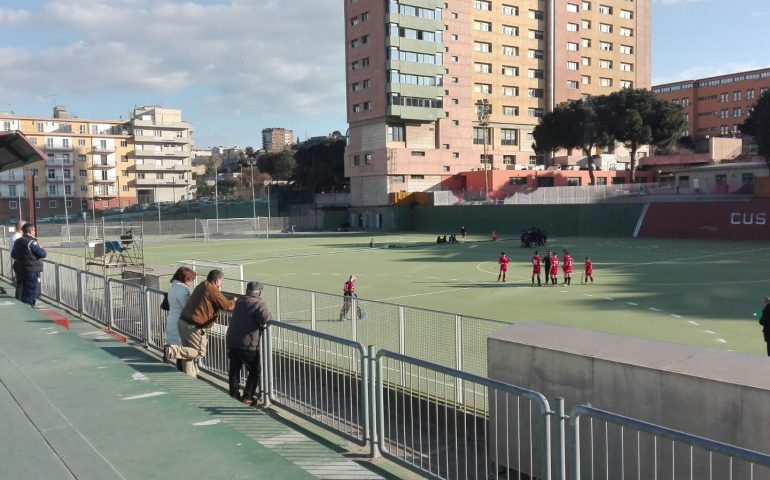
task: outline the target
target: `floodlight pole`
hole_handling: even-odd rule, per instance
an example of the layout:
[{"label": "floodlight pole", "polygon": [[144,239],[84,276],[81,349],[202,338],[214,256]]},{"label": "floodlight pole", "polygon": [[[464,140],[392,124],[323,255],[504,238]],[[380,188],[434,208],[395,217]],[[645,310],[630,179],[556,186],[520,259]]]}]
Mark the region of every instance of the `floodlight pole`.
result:
[{"label": "floodlight pole", "polygon": [[482,129],[483,143],[483,154],[484,176],[484,198],[487,199],[489,194],[489,185],[487,167],[488,162],[487,153],[487,137],[490,114],[490,105],[487,99],[486,99],[476,101],[478,123]]},{"label": "floodlight pole", "polygon": [[67,227],[68,232],[69,230],[69,226],[68,211],[66,201],[66,193],[64,173],[64,165],[65,161],[63,157],[62,159],[62,189],[64,208],[65,220],[65,224]]},{"label": "floodlight pole", "polygon": [[268,214],[268,223],[266,231],[266,238],[269,238],[269,231],[271,220],[271,212],[270,191],[270,181],[267,185],[267,192]]},{"label": "floodlight pole", "polygon": [[250,166],[251,176],[251,183],[252,199],[253,215],[255,223],[255,229],[256,227],[256,211],[255,194],[253,169],[254,163],[253,161],[249,161],[248,164]]}]

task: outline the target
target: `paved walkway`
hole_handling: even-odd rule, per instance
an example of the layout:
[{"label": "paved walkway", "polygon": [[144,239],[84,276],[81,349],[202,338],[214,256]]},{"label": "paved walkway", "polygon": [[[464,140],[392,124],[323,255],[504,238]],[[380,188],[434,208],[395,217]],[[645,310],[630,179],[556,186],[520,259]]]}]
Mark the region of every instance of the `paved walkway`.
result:
[{"label": "paved walkway", "polygon": [[191,379],[142,349],[123,343],[86,322],[64,318],[51,311],[33,310],[8,297],[0,296],[0,412],[0,429],[3,438],[0,444],[0,478],[50,479],[55,478],[103,479],[120,478],[302,478],[371,479],[391,476],[366,462],[356,462],[344,456],[329,443],[307,435],[271,412],[247,407],[232,399],[219,389],[203,381]]}]

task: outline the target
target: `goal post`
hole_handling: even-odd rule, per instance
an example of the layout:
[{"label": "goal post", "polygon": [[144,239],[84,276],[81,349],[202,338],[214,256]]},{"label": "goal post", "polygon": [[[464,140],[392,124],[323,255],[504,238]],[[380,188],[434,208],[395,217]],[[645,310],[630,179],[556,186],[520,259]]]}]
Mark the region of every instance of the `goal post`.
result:
[{"label": "goal post", "polygon": [[201,227],[203,240],[207,242],[214,240],[225,239],[250,238],[268,238],[268,221],[267,217],[251,217],[247,218],[197,219],[198,223]]},{"label": "goal post", "polygon": [[224,274],[224,280],[222,286],[223,291],[241,294],[245,294],[245,287],[243,269],[243,265],[239,263],[233,263],[205,260],[190,259],[177,261],[175,265],[177,267],[185,266],[198,273],[194,282],[195,285],[205,280],[209,271],[214,269],[221,270]]}]

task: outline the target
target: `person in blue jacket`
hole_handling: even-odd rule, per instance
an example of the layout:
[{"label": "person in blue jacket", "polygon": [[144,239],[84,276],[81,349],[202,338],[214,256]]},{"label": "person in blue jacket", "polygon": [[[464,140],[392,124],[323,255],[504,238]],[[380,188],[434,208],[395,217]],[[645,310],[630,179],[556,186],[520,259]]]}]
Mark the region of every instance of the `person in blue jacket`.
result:
[{"label": "person in blue jacket", "polygon": [[11,252],[11,256],[16,263],[18,272],[21,276],[22,288],[21,301],[34,307],[41,290],[41,276],[43,269],[43,263],[42,259],[46,257],[47,253],[40,245],[35,235],[36,231],[34,225],[27,223],[22,228],[23,235],[14,244]]}]

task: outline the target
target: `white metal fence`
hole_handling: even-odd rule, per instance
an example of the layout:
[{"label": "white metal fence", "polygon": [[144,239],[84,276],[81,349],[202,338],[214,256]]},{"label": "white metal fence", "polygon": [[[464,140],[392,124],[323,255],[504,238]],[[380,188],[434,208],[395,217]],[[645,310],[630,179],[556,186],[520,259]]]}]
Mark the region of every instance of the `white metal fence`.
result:
[{"label": "white metal fence", "polygon": [[[386,304],[376,308],[376,302],[365,302],[366,316],[360,319],[354,304],[351,321],[338,321],[342,297],[271,286],[263,294],[279,321],[271,323],[262,337],[262,389],[268,406],[272,401],[362,445],[369,444],[373,457],[382,454],[428,477],[446,479],[473,478],[606,479],[744,478],[752,480],[770,478],[770,455],[723,443],[584,406],[577,407],[565,416],[562,399],[557,399],[555,412],[542,394],[462,371],[481,367],[468,359],[468,348],[482,348],[475,341],[485,337],[477,327],[472,336],[464,332],[464,317]],[[159,351],[164,344],[166,313],[159,308],[164,292],[126,281],[105,278],[65,265],[45,260],[42,296]],[[209,347],[202,369],[222,379],[227,379],[228,365],[225,334],[230,315],[224,313],[210,331]],[[454,354],[418,351],[436,340],[436,335],[418,336],[441,329],[450,329]],[[11,264],[8,248],[0,248],[0,277],[11,280]],[[394,352],[385,347],[364,347],[360,341],[395,344]],[[366,323],[372,313],[386,328]],[[412,327],[412,323],[428,323],[427,330]],[[443,365],[420,357],[441,357]],[[588,419],[588,427],[581,430],[581,419]],[[571,427],[567,434],[566,419]]]}]

